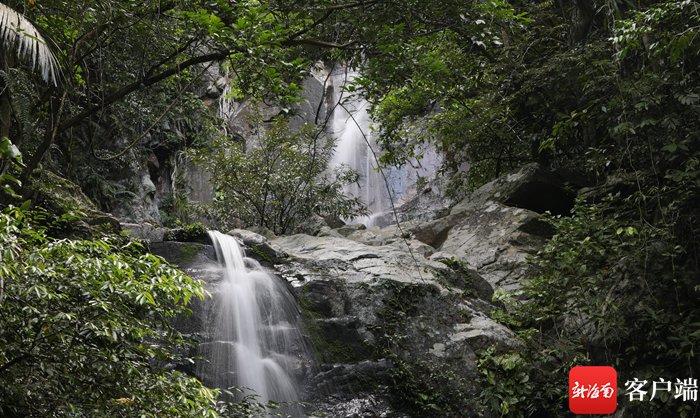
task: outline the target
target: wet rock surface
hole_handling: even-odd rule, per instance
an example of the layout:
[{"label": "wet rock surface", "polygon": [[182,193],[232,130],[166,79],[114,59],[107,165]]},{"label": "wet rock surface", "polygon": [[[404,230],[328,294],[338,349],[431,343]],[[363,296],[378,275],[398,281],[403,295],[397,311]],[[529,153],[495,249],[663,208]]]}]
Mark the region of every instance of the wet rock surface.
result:
[{"label": "wet rock surface", "polygon": [[149,244],[149,251],[164,258],[182,269],[188,273],[193,274],[199,278],[206,279],[206,277],[200,277],[199,269],[209,269],[211,265],[216,263],[216,255],[213,246],[200,243],[190,242],[163,241],[165,242],[153,242]]},{"label": "wet rock surface", "polygon": [[[167,242],[152,242],[148,244],[149,251],[164,258],[179,267],[185,272],[191,276],[204,281],[210,290],[212,284],[218,282],[222,276],[222,272],[216,263],[216,253],[213,246],[199,243],[166,241]],[[195,298],[190,303],[189,307],[192,313],[191,315],[177,317],[174,321],[174,326],[186,337],[195,342],[205,341],[205,323],[208,319],[207,311],[205,302]],[[181,371],[202,378],[196,364],[186,363],[175,366]],[[198,348],[195,344],[185,355],[194,358],[198,353]]]},{"label": "wet rock surface", "polygon": [[[403,222],[401,226],[369,227],[350,225],[322,226],[315,235],[265,236],[242,229],[230,231],[245,247],[247,255],[257,259],[290,286],[297,300],[304,324],[303,332],[314,352],[315,362],[300,364],[300,373],[305,379],[306,413],[312,416],[355,417],[403,417],[405,406],[397,395],[397,386],[403,386],[409,369],[420,379],[435,379],[434,375],[451,376],[468,385],[462,396],[472,396],[479,389],[468,384],[479,378],[476,364],[479,352],[490,347],[517,347],[519,341],[512,331],[491,318],[495,305],[491,301],[494,289],[516,290],[528,274],[527,256],[539,250],[553,232],[540,211],[567,211],[574,199],[561,179],[550,180],[539,167],[532,165],[485,185],[435,219],[416,218]],[[194,243],[163,242],[151,244],[151,250],[182,266],[189,274],[216,282],[216,276],[209,268],[216,258],[210,246]],[[196,336],[197,319],[177,325]],[[545,195],[537,205],[529,196],[534,189]],[[474,411],[465,411],[464,416],[476,415]],[[203,314],[195,309],[195,316]]]}]

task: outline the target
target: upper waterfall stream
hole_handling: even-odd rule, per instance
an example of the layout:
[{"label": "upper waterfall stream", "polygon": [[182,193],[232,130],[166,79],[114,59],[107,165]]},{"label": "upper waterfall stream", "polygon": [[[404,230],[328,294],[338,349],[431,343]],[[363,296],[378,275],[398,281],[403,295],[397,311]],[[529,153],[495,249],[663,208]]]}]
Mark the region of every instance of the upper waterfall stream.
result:
[{"label": "upper waterfall stream", "polygon": [[357,71],[342,67],[332,73],[331,78],[333,89],[333,110],[330,128],[336,140],[336,146],[330,166],[335,167],[345,166],[357,172],[359,176],[358,182],[346,186],[344,191],[347,195],[359,198],[367,207],[368,215],[354,220],[354,222],[363,223],[369,226],[383,226],[379,218],[392,212],[392,202],[396,206],[415,196],[419,177],[429,178],[435,175],[441,163],[441,158],[434,148],[427,146],[423,147],[421,156],[400,167],[378,167],[378,159],[383,153],[376,141],[372,118],[369,112],[370,103],[355,92],[349,92],[347,87],[358,75]]},{"label": "upper waterfall stream", "polygon": [[301,398],[295,371],[299,371],[300,360],[306,348],[299,326],[299,311],[293,296],[282,281],[268,273],[256,260],[247,257],[234,237],[211,230],[209,235],[214,245],[218,261],[223,265],[223,277],[212,292],[213,297],[208,316],[210,322],[207,326],[210,341],[202,345],[202,353],[206,360],[203,366],[203,372],[213,386],[225,389],[235,386],[243,389],[245,395],[255,395],[262,404],[269,401],[292,403],[284,412],[291,415],[300,415],[300,408],[292,404]]}]

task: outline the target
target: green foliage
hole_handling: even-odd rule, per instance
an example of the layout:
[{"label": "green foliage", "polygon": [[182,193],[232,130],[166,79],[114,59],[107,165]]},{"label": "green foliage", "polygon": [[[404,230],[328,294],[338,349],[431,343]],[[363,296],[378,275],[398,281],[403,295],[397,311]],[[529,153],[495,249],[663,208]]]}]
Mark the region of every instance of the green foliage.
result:
[{"label": "green foliage", "polygon": [[[499,31],[488,24],[481,25],[484,44],[498,41],[485,51],[488,61],[459,45],[466,42],[460,35],[445,31],[418,37],[400,47],[395,46],[367,62],[361,85],[372,104],[374,117],[382,123],[381,142],[388,151],[384,157],[387,162],[404,162],[425,140],[434,144],[447,156],[446,167],[455,173],[454,187],[477,186],[508,170],[530,161],[565,167],[580,166],[586,155],[600,157],[590,169],[600,176],[612,164],[629,164],[621,156],[632,145],[631,156],[644,155],[665,145],[662,138],[672,136],[678,141],[697,130],[693,113],[697,106],[697,2],[649,2],[650,6],[636,8],[626,3],[601,1],[580,3],[544,2],[514,2],[515,13]],[[647,138],[649,143],[629,140],[634,134]],[[470,166],[469,178],[460,171],[466,161]]]},{"label": "green foliage", "polygon": [[194,222],[175,229],[170,230],[165,233],[164,240],[169,241],[194,242],[206,242],[207,238],[207,228],[200,222]]},{"label": "green foliage", "polygon": [[[552,219],[558,232],[533,261],[539,272],[523,287],[517,298],[509,298],[509,312],[500,316],[503,321],[520,332],[526,348],[517,352],[495,355],[492,351],[484,353],[480,365],[488,384],[481,398],[492,409],[499,409],[505,414],[513,412],[523,415],[559,410],[567,395],[563,383],[570,367],[579,364],[610,364],[617,368],[622,382],[635,377],[652,381],[660,377],[671,378],[696,375],[697,349],[700,338],[700,317],[696,304],[699,289],[697,283],[698,272],[693,260],[694,246],[680,228],[696,219],[671,219],[668,212],[653,224],[643,220],[634,220],[634,214],[643,208],[643,195],[638,192],[626,199],[623,205],[613,195],[596,204],[579,203],[573,217]],[[682,416],[692,416],[693,406],[668,399],[628,405],[636,416],[654,416],[673,409]],[[683,196],[676,196],[673,204],[683,205]]]},{"label": "green foliage", "polygon": [[[445,152],[447,167],[457,172],[466,161],[471,165],[467,180],[458,172],[456,187],[474,187],[509,169],[530,161],[578,172],[582,180],[612,187],[613,196],[604,200],[598,195],[578,204],[574,217],[554,221],[559,232],[535,262],[538,273],[512,302],[511,311],[496,315],[520,332],[527,348],[517,353],[484,352],[481,363],[487,385],[481,397],[485,412],[529,415],[563,413],[565,392],[559,384],[572,364],[615,364],[625,377],[693,376],[696,357],[698,313],[693,301],[697,299],[697,201],[699,180],[698,119],[698,3],[693,1],[597,2],[512,2],[516,12],[504,20],[513,24],[496,29],[484,24],[481,42],[495,40],[494,47],[486,49],[487,60],[460,45],[467,43],[460,33],[441,31],[414,37],[400,45],[389,41],[363,64],[364,77],[357,83],[371,101],[375,118],[382,123],[381,142],[389,152],[383,157],[391,164],[407,160],[423,141],[432,142]],[[630,412],[653,416],[663,409],[662,405],[631,405]],[[619,188],[626,193],[615,195],[615,179],[630,179]],[[401,30],[388,24],[382,34],[403,34]],[[678,404],[672,405],[680,413],[691,414]]]},{"label": "green foliage", "polygon": [[[523,147],[516,141],[510,141],[512,128],[498,125],[506,120],[505,112],[497,106],[488,106],[499,92],[491,89],[499,80],[493,72],[495,60],[500,58],[504,43],[508,42],[513,32],[529,20],[517,13],[508,2],[457,3],[448,1],[427,9],[425,15],[408,25],[401,22],[385,24],[368,49],[373,52],[368,60],[362,63],[363,76],[358,82],[373,106],[372,111],[374,118],[381,123],[380,142],[387,151],[382,158],[386,163],[400,164],[419,154],[423,143],[431,143],[443,152],[446,157],[445,165],[454,174],[466,160],[476,167],[471,174],[478,175],[481,165],[500,170],[515,166],[525,159],[513,157]],[[501,149],[506,146],[513,149],[509,156]],[[487,175],[481,174],[479,181],[487,180]],[[502,140],[508,135],[507,144]]]},{"label": "green foliage", "polygon": [[[45,82],[56,84],[58,80],[58,74],[60,70],[55,57],[46,41],[35,27],[21,14],[4,4],[0,3],[0,20],[2,27],[0,31],[2,38],[2,42],[7,53],[14,50],[17,58],[25,61],[32,66],[32,69],[38,71]],[[4,61],[10,57],[5,57]]]},{"label": "green foliage", "polygon": [[214,144],[213,148],[197,153],[211,172],[216,191],[216,197],[212,210],[213,214],[225,227],[250,226],[261,226],[278,233],[290,233],[317,214],[343,217],[350,217],[363,213],[363,207],[357,198],[346,197],[343,193],[343,186],[357,180],[357,174],[343,168],[327,174],[327,169],[334,144],[320,132],[307,126],[295,132],[290,130],[284,120],[274,123],[266,133],[250,143],[248,149],[241,143],[224,138]]},{"label": "green foliage", "polygon": [[[97,5],[90,1],[47,0],[39,2],[8,2],[9,6],[21,12],[34,23],[57,53],[63,72],[60,85],[48,89],[24,66],[13,67],[4,72],[8,88],[3,90],[11,101],[12,124],[9,137],[24,152],[32,171],[38,158],[66,177],[81,185],[103,210],[113,211],[129,200],[137,201],[138,184],[124,180],[139,168],[139,155],[150,155],[150,162],[164,172],[169,168],[170,156],[189,146],[208,142],[221,124],[208,91],[204,97],[201,87],[203,75],[213,68],[214,61],[225,60],[221,73],[230,72],[232,89],[248,96],[274,98],[288,109],[300,91],[299,79],[311,66],[301,57],[291,57],[292,48],[281,48],[277,41],[286,35],[285,24],[269,13],[271,4],[254,2],[171,2],[160,4],[115,0],[102,1]],[[185,65],[188,59],[218,52],[219,57],[193,65]],[[171,74],[160,79],[159,75],[175,69]]]},{"label": "green foliage", "polygon": [[[521,334],[524,346],[517,352],[485,351],[479,360],[485,382],[480,398],[484,413],[543,415],[564,411],[561,381],[571,364],[612,363],[625,375],[644,378],[691,376],[697,363],[697,214],[700,180],[698,3],[694,1],[439,1],[429,6],[422,0],[338,2],[334,0],[228,1],[152,2],[44,0],[6,3],[29,18],[51,44],[65,74],[58,88],[46,88],[27,67],[2,68],[3,93],[12,103],[10,136],[0,141],[0,187],[10,195],[18,190],[19,150],[29,162],[46,154],[46,162],[79,182],[104,210],[138,196],[124,180],[139,155],[149,155],[149,169],[167,171],[173,154],[193,145],[212,172],[218,193],[211,211],[225,226],[261,225],[281,233],[293,231],[316,214],[348,217],[361,212],[358,202],[342,196],[342,186],[355,180],[353,172],[326,173],[332,143],[308,128],[292,133],[281,121],[246,144],[219,137],[212,98],[197,90],[210,62],[184,65],[204,51],[214,51],[228,77],[231,99],[255,98],[278,106],[281,120],[299,99],[302,80],[316,61],[342,63],[363,71],[352,88],[369,99],[387,164],[398,164],[415,156],[426,141],[442,151],[457,195],[527,161],[577,171],[582,181],[613,189],[609,198],[593,194],[580,201],[572,218],[552,219],[559,232],[533,262],[537,272],[519,295],[508,296],[509,311],[494,314]],[[42,413],[59,407],[58,414],[175,415],[180,404],[193,408],[183,414],[212,414],[214,394],[182,375],[157,368],[150,358],[169,356],[182,341],[164,325],[197,287],[131,245],[111,238],[101,241],[55,240],[14,210],[2,217],[2,349],[3,408]],[[450,394],[436,392],[437,383],[449,387],[449,377],[430,375],[419,361],[396,357],[395,387],[400,401],[422,415],[456,413],[465,395],[460,385]],[[387,352],[404,342],[398,326],[410,318],[411,294],[388,302]],[[167,210],[173,224],[192,222],[182,195],[174,195]],[[83,213],[63,206],[55,209],[59,230]],[[655,403],[629,406],[631,415],[655,415],[667,407]],[[47,182],[54,201],[72,206],[79,202],[58,199],[66,183]],[[167,68],[176,70],[152,85],[147,82]],[[56,384],[62,375],[71,376],[71,384]],[[164,402],[177,392],[182,402]],[[693,414],[673,403],[678,414]]]},{"label": "green foliage", "polygon": [[0,370],[0,413],[4,416],[198,416],[242,416],[252,403],[224,404],[217,401],[218,391],[204,387],[197,379],[173,370],[171,365],[191,361],[180,354],[189,343],[170,325],[175,316],[188,314],[187,306],[191,298],[204,298],[203,285],[170,266],[161,258],[146,253],[141,246],[118,237],[105,237],[99,240],[51,239],[36,221],[45,215],[10,206],[0,216]]},{"label": "green foliage", "polygon": [[[501,101],[521,129],[519,133],[535,139],[537,153],[552,165],[578,165],[598,185],[583,193],[572,217],[551,219],[558,233],[532,261],[536,272],[515,295],[501,295],[509,310],[494,315],[519,333],[525,346],[516,352],[497,353],[492,350],[482,353],[480,364],[485,386],[480,398],[484,409],[512,415],[564,414],[566,394],[563,383],[571,366],[579,364],[611,364],[617,368],[622,383],[629,379],[681,378],[697,374],[697,350],[700,320],[696,302],[698,297],[697,199],[700,183],[698,133],[698,25],[697,2],[659,2],[636,8],[613,1],[614,9],[599,8],[585,41],[525,43],[536,66],[528,64],[527,54],[515,81],[518,88]],[[631,405],[621,396],[622,407],[632,416],[694,415],[696,406],[666,398]],[[575,21],[570,23],[548,7],[533,8],[534,26],[528,31],[540,38],[538,31],[571,35]],[[552,18],[564,26],[549,28],[543,23]]]},{"label": "green foliage", "polygon": [[[172,1],[164,5],[120,0],[105,0],[96,5],[89,1],[48,0],[39,2],[7,2],[34,23],[54,48],[64,73],[59,87],[46,90],[25,67],[12,67],[7,72],[8,95],[12,102],[11,138],[29,159],[27,173],[42,160],[81,186],[105,210],[112,211],[127,199],[135,200],[138,185],[123,181],[136,168],[137,156],[148,155],[152,164],[163,171],[168,168],[170,157],[188,146],[210,143],[221,122],[215,118],[216,96],[200,90],[201,79],[216,65],[228,83],[229,98],[239,101],[252,97],[278,106],[282,117],[291,113],[292,105],[300,100],[302,81],[316,62],[344,63],[357,68],[366,65],[370,77],[387,75],[393,86],[413,77],[418,85],[397,90],[397,108],[387,120],[400,120],[403,113],[416,113],[424,102],[457,86],[464,68],[455,65],[501,44],[499,27],[524,20],[504,1],[443,1],[427,9],[422,1],[394,2],[353,2],[341,5],[334,1]],[[369,92],[387,92],[386,86],[370,82],[360,84]],[[410,155],[416,150],[386,143],[387,148]],[[399,106],[406,92],[416,98],[407,106]],[[412,16],[410,23],[395,16]],[[468,62],[467,66],[476,68],[480,63]]]},{"label": "green foliage", "polygon": [[414,416],[425,417],[437,416],[446,417],[458,417],[468,415],[468,411],[471,411],[471,394],[468,389],[471,381],[465,376],[454,372],[444,365],[418,359],[407,360],[392,353],[388,353],[387,358],[392,361],[393,367],[391,371],[391,391],[397,406],[403,410],[408,411]]},{"label": "green foliage", "polygon": [[533,398],[539,389],[531,382],[529,375],[532,367],[532,359],[523,357],[520,353],[515,352],[509,353],[499,353],[492,347],[479,354],[478,367],[482,373],[485,385],[478,396],[484,410],[504,416],[523,416],[532,414],[532,410],[528,405],[533,403]]},{"label": "green foliage", "polygon": [[4,137],[0,139],[0,202],[7,195],[8,197],[15,198],[20,198],[14,190],[21,186],[21,182],[16,177],[16,170],[22,166],[22,155],[18,148],[8,138]]}]

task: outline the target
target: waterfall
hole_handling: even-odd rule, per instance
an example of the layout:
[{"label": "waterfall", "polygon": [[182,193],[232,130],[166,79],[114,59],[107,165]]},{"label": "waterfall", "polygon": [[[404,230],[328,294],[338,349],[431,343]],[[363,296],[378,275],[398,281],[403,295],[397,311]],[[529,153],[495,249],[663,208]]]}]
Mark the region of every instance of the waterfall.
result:
[{"label": "waterfall", "polygon": [[369,223],[371,214],[384,212],[390,208],[389,194],[381,173],[377,168],[374,152],[379,152],[372,135],[371,126],[371,120],[368,110],[368,102],[343,90],[345,86],[357,76],[356,72],[344,69],[332,74],[333,90],[334,94],[333,101],[334,106],[331,129],[336,140],[336,146],[331,163],[332,167],[346,166],[359,173],[359,182],[345,186],[344,192],[350,196],[359,197],[367,207],[370,214],[367,218],[360,219],[359,222]]},{"label": "waterfall", "polygon": [[[214,245],[218,261],[223,265],[223,277],[212,291],[213,297],[208,317],[211,322],[207,328],[210,341],[201,345],[204,359],[203,375],[208,384],[224,389],[236,386],[244,390],[244,395],[255,395],[259,401],[294,402],[299,400],[299,395],[296,372],[300,372],[305,345],[299,327],[299,312],[294,299],[284,282],[268,273],[256,260],[246,257],[235,238],[217,231],[210,231],[209,235]],[[300,415],[299,407],[291,405],[284,412],[290,415]]]},{"label": "waterfall", "polygon": [[373,132],[373,124],[369,111],[369,103],[358,94],[348,92],[345,87],[359,75],[356,71],[342,67],[332,73],[330,78],[333,88],[333,107],[331,130],[336,142],[336,148],[330,163],[331,167],[347,166],[359,173],[359,182],[345,187],[344,191],[347,195],[360,198],[367,207],[369,215],[353,221],[371,226],[382,216],[392,211],[392,198],[396,206],[415,195],[418,177],[429,177],[434,175],[441,163],[441,158],[431,146],[424,146],[422,158],[401,167],[383,167],[383,174],[377,167],[377,158],[381,156],[381,150],[376,143]]}]

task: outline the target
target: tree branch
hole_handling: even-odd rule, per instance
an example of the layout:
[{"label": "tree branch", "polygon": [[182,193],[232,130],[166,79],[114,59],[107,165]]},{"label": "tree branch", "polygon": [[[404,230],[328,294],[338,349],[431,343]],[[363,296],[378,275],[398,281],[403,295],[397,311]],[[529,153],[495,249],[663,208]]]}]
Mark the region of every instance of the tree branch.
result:
[{"label": "tree branch", "polygon": [[[131,83],[107,95],[101,103],[97,104],[89,105],[86,109],[62,123],[57,123],[50,132],[61,132],[80,123],[86,118],[98,111],[122,99],[135,91],[148,87],[175,75],[179,74],[190,67],[204,63],[221,60],[227,57],[231,54],[231,50],[225,50],[194,57],[174,65],[167,69],[157,74]],[[26,180],[36,168],[53,142],[56,135],[47,135],[44,140],[39,146],[36,153],[27,165],[23,174],[22,178]]]},{"label": "tree branch", "polygon": [[118,101],[137,90],[153,85],[170,77],[178,74],[195,65],[221,60],[230,55],[231,51],[221,51],[191,58],[173,66],[162,72],[129,84],[107,95],[99,105],[92,105],[77,115],[59,125],[59,130],[64,130],[75,125],[98,110],[108,106]]},{"label": "tree branch", "polygon": [[198,38],[194,37],[186,41],[185,44],[173,51],[172,53],[165,57],[149,69],[146,73],[145,77],[151,77],[155,72],[159,68],[176,58],[180,54],[186,51]]},{"label": "tree branch", "polygon": [[346,43],[342,44],[335,43],[321,40],[313,39],[300,39],[296,40],[292,39],[281,42],[283,46],[298,45],[307,45],[320,47],[325,48],[345,49],[352,45],[356,43],[356,41],[350,41]]},{"label": "tree branch", "polygon": [[333,14],[333,10],[329,10],[322,16],[306,27],[289,36],[283,43],[293,41],[294,39],[307,33],[319,25],[326,20]]},{"label": "tree branch", "polygon": [[329,11],[342,10],[358,7],[365,6],[373,5],[380,2],[382,0],[372,0],[370,1],[360,1],[349,3],[333,5],[324,7],[320,7],[312,9],[313,10]]}]

